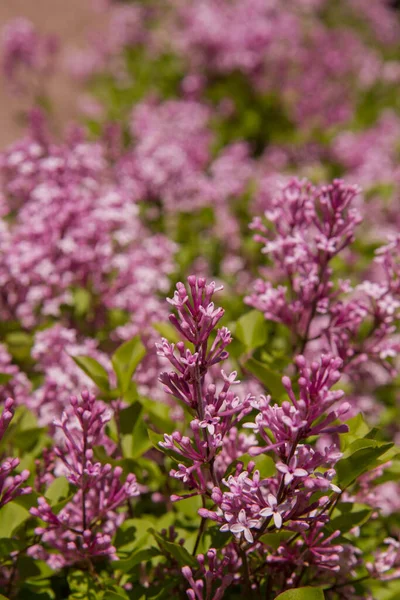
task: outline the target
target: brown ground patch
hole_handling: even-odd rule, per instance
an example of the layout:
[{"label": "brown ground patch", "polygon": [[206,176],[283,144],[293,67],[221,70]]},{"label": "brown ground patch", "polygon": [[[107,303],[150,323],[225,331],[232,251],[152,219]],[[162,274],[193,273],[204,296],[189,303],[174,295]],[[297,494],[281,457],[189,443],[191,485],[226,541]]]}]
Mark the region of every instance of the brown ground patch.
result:
[{"label": "brown ground patch", "polygon": [[[80,45],[84,43],[86,33],[93,26],[100,25],[101,17],[94,12],[91,5],[91,0],[0,0],[0,31],[8,20],[21,16],[28,18],[44,33],[56,33],[61,41],[61,51],[69,46]],[[0,81],[0,149],[19,138],[24,128],[16,122],[15,115],[22,109],[26,108],[26,101],[11,96],[4,83],[3,77]],[[64,124],[73,119],[76,113],[76,101],[77,89],[65,73],[59,72],[54,77],[51,84],[50,91],[54,106],[55,117],[58,122]]]}]

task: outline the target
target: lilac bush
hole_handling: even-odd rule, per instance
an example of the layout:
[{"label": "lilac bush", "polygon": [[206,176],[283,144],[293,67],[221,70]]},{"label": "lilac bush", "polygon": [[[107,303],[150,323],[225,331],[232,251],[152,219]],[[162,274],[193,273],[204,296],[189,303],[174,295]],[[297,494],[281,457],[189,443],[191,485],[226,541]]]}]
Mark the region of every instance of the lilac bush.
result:
[{"label": "lilac bush", "polygon": [[[0,596],[9,600],[160,600],[172,597],[205,600],[239,599],[251,594],[258,600],[396,600],[400,595],[399,484],[399,368],[400,266],[398,151],[400,147],[397,88],[400,75],[399,16],[396,2],[341,0],[333,4],[323,0],[186,0],[175,2],[102,0],[92,3],[101,16],[103,30],[88,29],[86,48],[64,49],[56,36],[21,17],[4,27],[1,66],[9,92],[24,97],[26,134],[0,153]],[[53,109],[51,76],[75,78],[78,120],[67,126]]]}]

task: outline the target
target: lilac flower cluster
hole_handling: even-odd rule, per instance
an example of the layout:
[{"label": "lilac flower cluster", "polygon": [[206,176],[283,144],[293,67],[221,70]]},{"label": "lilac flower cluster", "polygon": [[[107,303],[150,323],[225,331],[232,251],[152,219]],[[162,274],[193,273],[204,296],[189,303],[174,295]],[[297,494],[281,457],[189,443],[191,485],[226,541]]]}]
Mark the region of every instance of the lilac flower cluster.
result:
[{"label": "lilac flower cluster", "polygon": [[[251,410],[249,394],[242,401],[230,388],[237,383],[235,371],[228,375],[221,371],[222,385],[219,391],[215,383],[206,383],[206,374],[210,368],[227,358],[228,354],[225,349],[231,341],[230,331],[225,327],[217,329],[215,337],[211,343],[210,337],[224,313],[223,309],[214,307],[212,300],[213,294],[221,288],[216,288],[215,283],[207,284],[204,278],[188,277],[189,292],[182,283],[178,283],[174,297],[168,301],[177,309],[178,317],[170,314],[170,321],[180,333],[194,348],[194,352],[182,342],[171,344],[165,339],[157,346],[159,354],[167,359],[176,370],[162,373],[160,379],[164,386],[165,391],[184,403],[195,417],[190,423],[192,439],[177,431],[170,435],[165,435],[161,447],[175,452],[181,457],[183,462],[178,464],[178,469],[171,472],[172,477],[181,480],[194,490],[191,495],[205,494],[210,481],[217,483],[217,477],[214,466],[215,459],[222,446],[225,435]],[[180,496],[174,496],[174,500],[179,500]]]},{"label": "lilac flower cluster", "polygon": [[[61,420],[54,420],[54,426],[62,432],[63,444],[55,447],[54,451],[59,460],[57,468],[58,475],[64,474],[75,490],[69,501],[59,512],[54,510],[44,496],[38,499],[38,506],[31,509],[31,514],[43,521],[45,525],[37,527],[35,533],[41,537],[40,545],[30,548],[31,555],[44,559],[55,569],[84,560],[90,560],[98,556],[107,556],[113,560],[117,559],[115,548],[112,544],[112,537],[118,526],[124,519],[124,513],[118,509],[125,506],[126,512],[129,499],[139,495],[139,491],[134,474],[128,474],[125,482],[121,483],[122,468],[100,463],[94,459],[94,449],[105,442],[104,426],[111,419],[111,413],[88,392],[82,392],[81,401],[73,395],[70,400],[70,410],[63,413]],[[56,555],[50,552],[56,550]]]},{"label": "lilac flower cluster", "polygon": [[[38,340],[47,340],[54,350],[58,348],[58,359],[53,352],[54,363],[39,364],[37,369],[46,371],[46,384],[36,391],[30,405],[47,423],[52,419],[43,417],[44,404],[57,405],[57,412],[62,409],[70,394],[88,386],[68,357],[67,353],[86,352],[106,365],[107,359],[95,352],[96,342],[83,339],[107,323],[110,312],[119,311],[125,316],[112,334],[116,340],[127,340],[140,332],[149,350],[153,347],[154,339],[151,324],[164,318],[165,313],[156,293],[168,290],[168,275],[173,268],[174,243],[161,234],[151,235],[142,222],[137,204],[139,191],[118,182],[119,176],[111,157],[111,142],[88,142],[79,130],[74,130],[68,140],[61,144],[51,141],[40,114],[36,111],[32,114],[32,131],[28,137],[4,152],[0,159],[0,168],[4,191],[3,212],[9,218],[2,220],[0,271],[1,286],[0,311],[2,319],[19,320],[25,328],[31,330],[40,325],[58,320],[63,324],[49,331],[38,334]],[[138,375],[144,390],[154,389],[154,376],[159,368],[152,353]],[[82,291],[87,297],[86,323],[77,324],[76,299]],[[51,388],[56,374],[58,379],[57,390]],[[35,350],[35,358],[40,361],[43,353]],[[69,383],[65,380],[70,372],[73,378]],[[62,369],[64,384],[59,377]]]},{"label": "lilac flower cluster", "polygon": [[[23,201],[17,220],[10,227],[2,242],[1,283],[6,291],[1,308],[4,318],[19,317],[27,328],[37,323],[39,307],[42,315],[59,316],[62,305],[71,305],[73,286],[91,288],[94,295],[103,295],[106,308],[120,308],[138,314],[133,328],[152,318],[157,311],[154,303],[143,302],[144,297],[151,296],[153,292],[166,287],[166,275],[171,269],[170,259],[174,246],[161,236],[148,239],[138,217],[138,209],[134,202],[135,198],[115,184],[113,170],[107,168],[106,149],[99,143],[88,143],[78,134],[68,144],[58,145],[34,135],[2,155],[1,167],[4,184],[10,203],[10,208]],[[143,306],[148,306],[151,314],[143,315]],[[136,269],[140,269],[141,276],[134,275]],[[146,285],[141,283],[146,275]]]},{"label": "lilac flower cluster", "polygon": [[[355,229],[362,219],[357,206],[358,187],[338,181],[329,186],[314,188],[310,183],[293,179],[284,186],[280,194],[273,198],[264,215],[272,226],[268,228],[259,217],[253,220],[252,227],[260,232],[254,239],[264,244],[263,251],[271,260],[273,266],[265,271],[271,279],[259,279],[254,283],[254,293],[246,298],[246,302],[264,313],[266,318],[286,325],[291,331],[293,350],[308,353],[330,352],[342,358],[344,371],[358,377],[366,363],[374,363],[391,373],[392,367],[391,359],[397,355],[399,348],[393,325],[399,309],[398,286],[399,282],[393,250],[397,246],[395,241],[377,251],[376,261],[381,267],[381,282],[366,280],[353,287],[350,280],[339,280],[335,286],[332,280],[332,261],[339,253],[345,256],[347,249],[355,237]],[[367,336],[362,336],[361,329],[367,319],[370,324]]]},{"label": "lilac flower cluster", "polygon": [[[123,155],[117,166],[118,176],[131,194],[139,194],[141,198],[154,202],[161,201],[167,212],[190,211],[212,204],[218,206],[216,232],[223,219],[219,219],[218,209],[225,215],[230,213],[225,208],[231,198],[240,196],[246,187],[252,173],[251,163],[246,145],[238,143],[225,147],[221,153],[213,159],[211,144],[214,138],[209,126],[210,118],[210,110],[207,105],[193,100],[168,100],[163,102],[145,101],[137,105],[133,110],[130,129],[135,143],[130,150]],[[230,177],[235,172],[235,178]]]},{"label": "lilac flower cluster", "polygon": [[20,93],[26,91],[26,85],[27,79],[33,78],[33,85],[38,88],[38,93],[43,82],[42,80],[52,74],[55,65],[54,60],[57,53],[58,45],[57,37],[53,35],[42,35],[37,31],[29,20],[21,17],[8,23],[3,31],[2,40],[2,64],[3,72],[8,83],[14,90]]},{"label": "lilac flower cluster", "polygon": [[[264,531],[272,518],[276,528],[280,529],[285,522],[290,521],[284,527],[296,531],[304,531],[312,527],[321,527],[324,521],[323,508],[328,501],[325,496],[315,504],[310,498],[317,490],[325,492],[333,491],[340,493],[340,489],[331,482],[335,475],[334,466],[341,454],[335,445],[324,447],[323,452],[315,451],[312,446],[304,443],[310,436],[347,432],[347,425],[331,425],[348,411],[348,404],[344,403],[338,410],[329,410],[343,395],[342,391],[328,391],[340,377],[341,360],[323,356],[320,364],[314,363],[309,368],[301,355],[296,361],[300,372],[299,384],[300,388],[299,400],[295,397],[290,379],[284,376],[283,381],[291,402],[270,406],[271,398],[262,397],[257,401],[252,401],[252,406],[259,411],[254,422],[245,424],[262,437],[263,444],[250,449],[250,455],[258,455],[272,450],[278,457],[276,467],[279,473],[275,478],[261,479],[259,470],[254,470],[254,464],[249,466],[246,472],[240,466],[236,473],[222,482],[230,491],[224,492],[217,488],[212,490],[212,498],[220,511],[199,510],[201,515],[221,523],[223,531],[230,531],[239,538],[243,535],[248,543],[254,543],[253,529]],[[324,472],[320,468],[328,468]]]},{"label": "lilac flower cluster", "polygon": [[[226,555],[221,562],[218,558],[216,550],[212,548],[207,552],[207,562],[205,556],[200,554],[196,557],[199,564],[200,576],[203,578],[195,580],[192,569],[187,566],[182,568],[182,573],[191,587],[187,590],[187,595],[190,600],[202,600],[205,598],[212,598],[212,600],[221,600],[224,596],[225,592],[235,578],[233,573],[224,574],[224,570],[228,565],[232,568],[234,565],[233,556]],[[206,589],[204,589],[204,579],[206,582]]]},{"label": "lilac flower cluster", "polygon": [[[215,307],[211,297],[218,288],[202,279],[190,276],[187,288],[180,282],[170,302],[178,313],[170,315],[170,321],[191,347],[183,343],[171,344],[164,339],[158,346],[159,353],[170,361],[175,371],[161,373],[160,379],[166,392],[181,401],[195,418],[190,421],[191,436],[176,431],[170,435],[165,434],[160,446],[165,451],[174,453],[179,467],[171,470],[170,475],[184,484],[191,492],[184,496],[172,494],[173,501],[199,494],[203,495],[203,507],[198,511],[203,521],[215,521],[223,532],[233,533],[233,540],[227,547],[243,562],[251,559],[251,555],[267,551],[261,538],[264,533],[282,529],[293,532],[298,541],[293,545],[284,544],[267,560],[272,566],[280,564],[291,582],[296,583],[298,558],[307,551],[307,560],[321,575],[338,572],[341,558],[346,549],[341,545],[332,546],[331,542],[339,533],[326,537],[322,530],[329,519],[328,510],[341,490],[334,482],[335,465],[342,455],[335,439],[349,428],[340,422],[349,409],[348,402],[340,403],[344,392],[332,389],[341,378],[342,359],[326,355],[317,362],[308,363],[302,355],[296,358],[299,392],[295,393],[293,384],[287,375],[281,380],[290,400],[272,406],[270,397],[256,398],[250,394],[241,399],[229,389],[236,383],[236,372],[228,376],[222,371],[223,387],[217,394],[215,382],[205,385],[212,367],[228,357],[226,348],[232,339],[226,327],[216,329],[224,311]],[[226,475],[215,469],[215,464],[231,445],[238,442],[237,425],[253,410],[257,412],[254,421],[243,424],[254,432],[245,447],[250,455],[245,469],[240,450],[231,459],[239,458],[232,474]],[[222,568],[230,562],[224,561],[216,567],[214,550],[210,550],[210,571],[204,571],[204,557],[199,558],[202,573],[209,586],[206,598],[219,598],[234,578]],[[251,458],[270,452],[276,457],[275,464],[276,474],[265,478]],[[190,585],[188,597],[203,598],[203,579],[195,580],[191,569],[185,567],[182,572]],[[219,580],[216,595],[210,595],[213,580]],[[316,446],[308,441],[316,437],[320,439]]]},{"label": "lilac flower cluster", "polygon": [[31,384],[24,372],[19,369],[17,365],[13,364],[12,359],[4,344],[0,344],[0,372],[10,378],[2,387],[0,394],[0,398],[3,404],[7,399],[8,397],[12,397],[16,404],[19,405],[27,403],[31,390]]},{"label": "lilac flower cluster", "polygon": [[[31,473],[25,469],[18,474],[14,474],[21,461],[17,458],[6,458],[1,461],[0,468],[0,508],[19,496],[26,494],[30,494],[33,489],[29,486],[24,485]],[[14,406],[14,400],[8,397],[5,402],[0,418],[0,441],[2,440],[9,426],[14,414],[13,408]]]},{"label": "lilac flower cluster", "polygon": [[[358,94],[372,90],[378,82],[383,88],[399,79],[399,61],[385,59],[383,51],[394,46],[400,28],[389,6],[379,0],[374,1],[367,11],[360,9],[358,0],[339,1],[339,13],[343,18],[331,18],[329,4],[324,0],[286,2],[284,6],[275,0],[234,0],[191,0],[168,7],[152,6],[153,10],[147,11],[140,5],[121,6],[114,2],[108,7],[109,29],[101,36],[93,36],[91,47],[82,52],[76,52],[70,59],[72,70],[78,78],[90,78],[108,69],[120,83],[130,79],[121,60],[124,48],[145,47],[152,59],[173,49],[186,68],[183,91],[200,93],[218,76],[228,77],[239,72],[247,78],[251,86],[260,94],[278,91],[285,109],[300,127],[311,128],[322,126],[327,127],[349,121],[355,114]],[[344,23],[354,18],[363,21],[365,34],[355,31]]]}]

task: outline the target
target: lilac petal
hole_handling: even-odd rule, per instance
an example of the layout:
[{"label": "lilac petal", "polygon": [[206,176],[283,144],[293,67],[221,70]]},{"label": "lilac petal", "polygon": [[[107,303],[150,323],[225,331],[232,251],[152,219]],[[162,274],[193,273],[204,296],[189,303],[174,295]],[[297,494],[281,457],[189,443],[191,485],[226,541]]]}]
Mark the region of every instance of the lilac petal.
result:
[{"label": "lilac petal", "polygon": [[253,543],[254,539],[252,534],[250,530],[251,529],[245,528],[244,531],[244,536],[248,543]]},{"label": "lilac petal", "polygon": [[294,479],[294,475],[293,474],[288,472],[288,473],[285,474],[284,481],[285,485],[289,485],[293,480]]},{"label": "lilac petal", "polygon": [[294,475],[297,477],[304,477],[308,475],[308,472],[304,469],[300,468],[296,468],[294,472]]},{"label": "lilac petal", "polygon": [[244,531],[244,526],[238,523],[234,524],[235,525],[230,526],[230,531],[235,534],[238,534]]},{"label": "lilac petal", "polygon": [[273,510],[269,507],[265,507],[267,508],[262,509],[259,514],[264,517],[269,517],[273,514]]},{"label": "lilac petal", "polygon": [[279,529],[282,527],[282,517],[280,513],[276,512],[275,512],[273,517],[276,528]]}]

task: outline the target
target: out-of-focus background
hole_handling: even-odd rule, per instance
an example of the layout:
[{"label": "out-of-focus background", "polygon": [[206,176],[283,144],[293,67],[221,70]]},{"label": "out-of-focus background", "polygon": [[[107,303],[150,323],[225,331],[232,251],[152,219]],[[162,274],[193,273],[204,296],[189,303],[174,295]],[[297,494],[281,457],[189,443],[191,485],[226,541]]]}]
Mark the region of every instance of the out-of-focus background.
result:
[{"label": "out-of-focus background", "polygon": [[[85,38],[88,28],[94,25],[101,25],[101,16],[94,11],[90,1],[81,0],[0,0],[0,31],[7,22],[18,17],[23,17],[30,20],[38,28],[41,33],[57,33],[62,47],[77,46],[81,45]],[[17,114],[29,106],[29,101],[26,97],[20,98],[10,94],[1,73],[0,98],[0,148],[4,148],[21,134],[22,129],[22,123],[18,124]],[[74,117],[76,109],[75,99],[76,91],[74,84],[64,71],[55,74],[51,81],[50,86],[51,95],[54,100],[54,110],[56,119],[60,119],[61,115],[64,123]],[[93,22],[97,19],[98,23]]]}]

